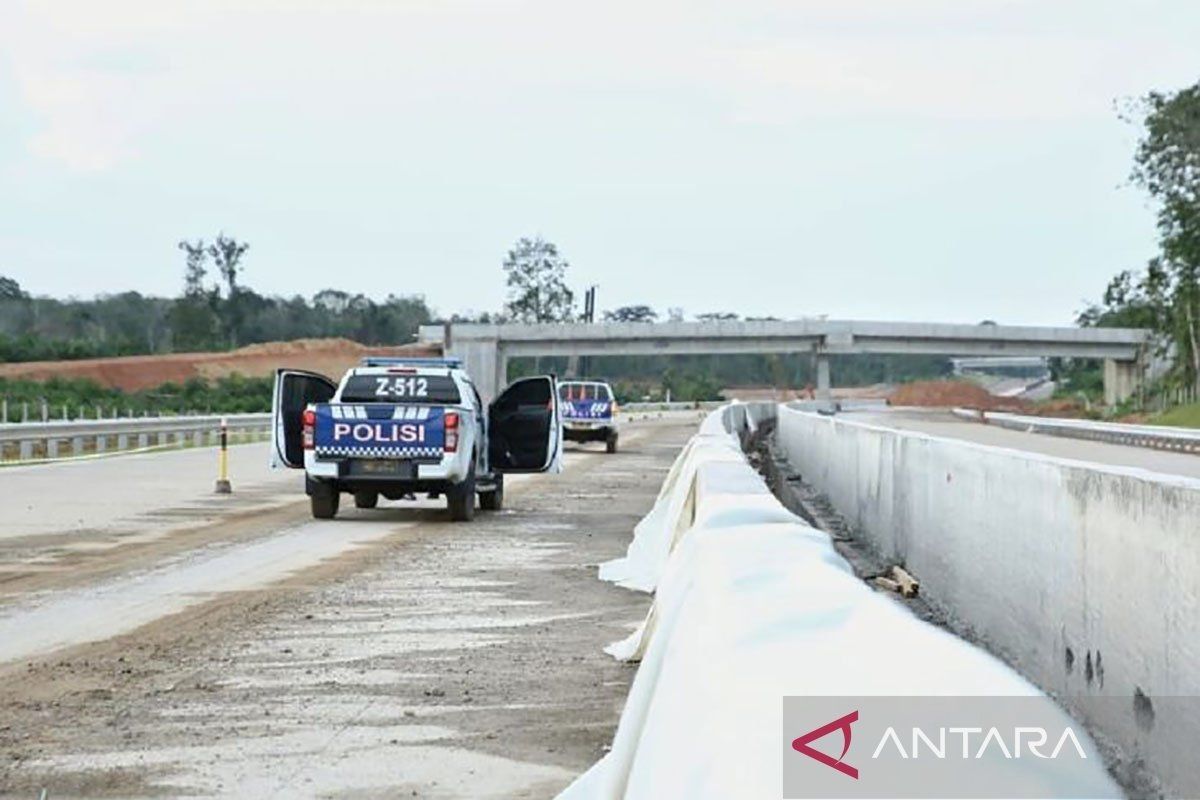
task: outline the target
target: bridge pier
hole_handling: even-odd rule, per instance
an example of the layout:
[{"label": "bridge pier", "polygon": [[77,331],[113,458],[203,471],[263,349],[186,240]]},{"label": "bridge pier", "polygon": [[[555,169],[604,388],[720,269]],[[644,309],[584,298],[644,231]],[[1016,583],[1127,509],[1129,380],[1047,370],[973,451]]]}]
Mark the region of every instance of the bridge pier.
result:
[{"label": "bridge pier", "polygon": [[472,339],[452,338],[445,352],[447,356],[459,358],[467,372],[471,376],[484,403],[488,403],[495,398],[506,383],[507,371],[507,357],[497,338],[476,338]]},{"label": "bridge pier", "polygon": [[1133,396],[1142,388],[1142,364],[1140,360],[1126,361],[1109,358],[1104,360],[1103,379],[1105,404],[1110,406],[1123,402]]},{"label": "bridge pier", "polygon": [[829,355],[818,353],[815,358],[816,362],[816,398],[823,408],[832,408],[831,384]]}]

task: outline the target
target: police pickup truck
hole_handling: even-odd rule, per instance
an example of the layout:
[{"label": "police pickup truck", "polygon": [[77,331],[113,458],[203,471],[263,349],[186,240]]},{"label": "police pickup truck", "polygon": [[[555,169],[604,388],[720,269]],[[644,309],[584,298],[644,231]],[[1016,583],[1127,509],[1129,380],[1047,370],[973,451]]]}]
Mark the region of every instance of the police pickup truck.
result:
[{"label": "police pickup truck", "polygon": [[619,433],[617,422],[618,409],[613,391],[608,383],[594,380],[576,380],[559,382],[559,399],[563,417],[565,440],[580,442],[605,441],[608,454],[617,452]]},{"label": "police pickup truck", "polygon": [[326,520],[337,515],[341,493],[352,494],[357,508],[375,508],[380,496],[394,500],[426,492],[432,499],[445,494],[451,518],[457,522],[473,519],[477,493],[482,509],[495,510],[502,508],[505,473],[561,472],[562,437],[556,381],[552,376],[525,378],[510,384],[490,406],[484,406],[470,378],[456,359],[416,359],[367,357],[337,383],[319,374],[289,369],[277,370],[274,390],[271,466],[303,469],[313,517]]}]

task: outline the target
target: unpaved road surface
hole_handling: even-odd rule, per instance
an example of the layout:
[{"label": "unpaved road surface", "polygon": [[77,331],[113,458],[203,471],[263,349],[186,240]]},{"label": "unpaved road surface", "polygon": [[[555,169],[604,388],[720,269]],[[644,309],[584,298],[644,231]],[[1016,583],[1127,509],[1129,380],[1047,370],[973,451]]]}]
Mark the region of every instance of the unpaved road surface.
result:
[{"label": "unpaved road surface", "polygon": [[[0,796],[30,798],[47,789],[49,797],[550,797],[604,753],[634,672],[601,653],[603,645],[626,634],[644,614],[650,598],[597,581],[595,564],[623,553],[635,522],[648,510],[671,462],[697,423],[689,415],[627,424],[620,453],[610,457],[589,447],[570,452],[564,475],[532,477],[510,483],[505,512],[479,513],[472,524],[450,524],[440,503],[389,504],[373,511],[344,510],[332,523],[309,520],[303,494],[274,476],[247,476],[244,499],[220,508],[208,501],[208,480],[161,508],[138,507],[132,518],[102,501],[83,493],[92,521],[74,522],[68,499],[27,495],[27,502],[55,504],[56,529],[25,508],[5,539],[0,606]],[[39,478],[20,474],[25,490]]]}]

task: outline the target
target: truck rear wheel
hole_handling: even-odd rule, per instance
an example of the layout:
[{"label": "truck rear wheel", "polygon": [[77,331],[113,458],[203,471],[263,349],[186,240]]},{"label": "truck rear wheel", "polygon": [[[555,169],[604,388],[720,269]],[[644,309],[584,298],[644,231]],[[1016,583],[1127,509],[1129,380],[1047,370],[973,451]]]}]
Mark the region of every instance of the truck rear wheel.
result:
[{"label": "truck rear wheel", "polygon": [[501,510],[503,505],[504,489],[504,478],[503,474],[496,474],[494,477],[493,489],[479,493],[480,506],[483,510],[494,511]]},{"label": "truck rear wheel", "polygon": [[470,521],[474,518],[475,506],[475,478],[474,467],[472,467],[467,476],[461,483],[453,485],[446,493],[449,512],[452,521]]},{"label": "truck rear wheel", "polygon": [[334,487],[324,483],[315,483],[310,498],[312,516],[317,519],[331,519],[335,517],[339,506],[340,494]]},{"label": "truck rear wheel", "polygon": [[372,491],[358,491],[354,493],[354,500],[356,508],[363,509],[372,509],[377,507],[379,496],[378,492]]},{"label": "truck rear wheel", "polygon": [[615,432],[610,432],[606,438],[606,453],[613,454],[617,452],[618,448],[618,434]]}]

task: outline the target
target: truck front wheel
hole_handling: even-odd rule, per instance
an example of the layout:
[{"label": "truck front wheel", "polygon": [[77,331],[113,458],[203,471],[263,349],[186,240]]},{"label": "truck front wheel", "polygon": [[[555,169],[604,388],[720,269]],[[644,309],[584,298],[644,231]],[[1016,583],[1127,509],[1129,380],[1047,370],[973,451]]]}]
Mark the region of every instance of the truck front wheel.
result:
[{"label": "truck front wheel", "polygon": [[310,496],[312,516],[317,519],[331,519],[336,516],[339,505],[340,495],[336,488],[325,483],[316,483],[312,488],[312,492]]},{"label": "truck front wheel", "polygon": [[609,454],[613,454],[617,452],[618,448],[618,434],[614,431],[610,431],[606,438],[606,452]]},{"label": "truck front wheel", "polygon": [[475,476],[473,466],[463,481],[450,487],[446,493],[449,512],[452,521],[470,521],[474,518],[475,506]]}]

